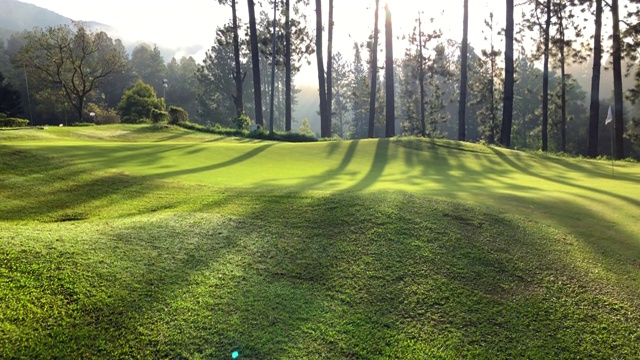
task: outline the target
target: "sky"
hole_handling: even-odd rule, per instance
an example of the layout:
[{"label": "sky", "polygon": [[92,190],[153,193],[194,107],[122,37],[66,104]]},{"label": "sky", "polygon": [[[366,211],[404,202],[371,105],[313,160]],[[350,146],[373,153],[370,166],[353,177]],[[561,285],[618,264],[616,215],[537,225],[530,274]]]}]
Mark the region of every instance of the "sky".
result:
[{"label": "sky", "polygon": [[[118,28],[118,33],[111,35],[127,41],[143,41],[161,46],[176,49],[176,56],[194,56],[197,62],[202,60],[206,51],[214,42],[216,28],[229,21],[231,16],[230,7],[219,5],[217,0],[181,0],[177,2],[164,2],[144,0],[20,0],[48,9],[75,20],[96,21]],[[409,34],[415,25],[418,12],[422,12],[423,19],[434,19],[434,27],[442,28],[445,37],[460,41],[462,32],[462,8],[463,0],[389,0],[394,23],[394,36],[399,38],[405,34]],[[335,21],[335,37],[334,52],[341,52],[345,58],[352,60],[353,41],[364,42],[373,29],[374,0],[337,0],[334,5]],[[497,29],[504,27],[504,1],[492,0],[470,0],[470,42],[478,47],[485,47],[484,34],[476,29],[484,28],[483,21],[493,11]],[[311,82],[315,75],[313,65],[305,67],[299,77],[300,82]],[[314,1],[307,11],[309,17],[309,32],[315,34]],[[401,41],[396,41],[393,52],[397,58],[402,56],[407,44]],[[247,19],[248,15],[245,1],[240,0],[238,11],[240,18]],[[384,36],[384,0],[380,0],[380,28]],[[328,4],[326,0],[322,2],[325,22]],[[385,43],[382,36],[381,44]]]}]

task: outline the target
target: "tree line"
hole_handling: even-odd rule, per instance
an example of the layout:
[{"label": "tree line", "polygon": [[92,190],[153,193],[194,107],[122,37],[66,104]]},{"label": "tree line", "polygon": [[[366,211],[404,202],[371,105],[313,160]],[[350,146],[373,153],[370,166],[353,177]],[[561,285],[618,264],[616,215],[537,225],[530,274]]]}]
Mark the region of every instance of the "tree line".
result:
[{"label": "tree line", "polygon": [[[464,9],[461,40],[446,38],[428,14],[416,12],[416,25],[409,34],[393,34],[393,16],[388,1],[373,0],[372,32],[368,38],[353,42],[352,60],[334,51],[334,0],[281,0],[265,2],[247,0],[247,24],[238,10],[238,0],[218,0],[230,13],[230,21],[217,29],[214,42],[200,65],[192,57],[164,61],[157,47],[141,44],[128,55],[121,42],[102,32],[92,32],[80,24],[14,33],[0,48],[1,90],[14,95],[5,97],[0,112],[14,116],[21,115],[43,123],[86,121],[88,112],[114,115],[123,94],[139,80],[152,86],[157,96],[188,111],[193,121],[231,126],[246,115],[258,125],[286,131],[294,131],[293,109],[300,92],[293,81],[303,65],[315,54],[318,82],[320,137],[365,138],[407,135],[454,138],[463,141],[481,141],[510,148],[563,152],[594,157],[609,153],[608,135],[613,135],[613,157],[620,159],[630,154],[638,156],[640,121],[637,117],[640,74],[638,67],[640,0],[627,0],[622,10],[618,0],[526,0],[516,5],[513,0],[505,0],[505,21],[488,12],[482,30],[488,42],[481,50],[469,43],[468,0],[459,0]],[[614,88],[611,100],[600,94],[602,69],[612,68]],[[569,68],[584,68],[591,64],[589,97]],[[403,55],[393,56],[393,42],[402,36],[408,45]],[[623,76],[634,76],[635,85],[623,91]],[[603,126],[610,105],[612,109],[612,125]],[[315,19],[308,19],[304,10],[315,6]],[[604,47],[603,33],[611,33],[609,49]],[[328,5],[328,19],[323,19],[322,7]],[[255,12],[260,7],[274,12]],[[377,59],[383,51],[384,61]]]}]

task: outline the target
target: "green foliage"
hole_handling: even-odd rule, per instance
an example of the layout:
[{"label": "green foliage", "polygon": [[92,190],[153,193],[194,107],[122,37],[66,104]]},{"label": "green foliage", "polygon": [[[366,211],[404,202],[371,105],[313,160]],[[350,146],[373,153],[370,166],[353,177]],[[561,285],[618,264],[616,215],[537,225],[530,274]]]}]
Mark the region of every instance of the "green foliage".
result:
[{"label": "green foliage", "polygon": [[170,118],[169,113],[163,110],[153,109],[151,109],[151,119],[154,124],[163,123],[168,122]]},{"label": "green foliage", "polygon": [[169,106],[168,114],[170,118],[170,123],[172,124],[176,124],[185,122],[189,122],[189,115],[186,110],[180,107],[171,105],[173,106]]},{"label": "green foliage", "polygon": [[304,118],[299,128],[298,129],[298,133],[311,136],[314,136],[314,133],[310,125],[309,120],[308,118]]},{"label": "green foliage", "polygon": [[312,134],[305,134],[293,132],[284,132],[274,131],[273,135],[267,131],[261,128],[260,130],[249,133],[248,137],[256,139],[298,143],[311,142],[315,142],[319,140]]},{"label": "green foliage", "polygon": [[123,123],[141,123],[152,116],[152,110],[157,110],[164,111],[165,107],[164,99],[158,98],[157,97],[153,87],[139,80],[133,87],[125,92],[117,108],[118,115],[121,117]]},{"label": "green foliage", "polygon": [[4,113],[10,116],[17,116],[21,115],[23,111],[21,103],[21,96],[19,91],[15,89],[11,83],[5,80],[4,76],[0,71],[0,113]]},{"label": "green foliage", "polygon": [[96,126],[96,124],[95,123],[87,122],[75,122],[71,124],[71,126],[78,127],[87,127]]},{"label": "green foliage", "polygon": [[238,129],[243,130],[249,130],[252,124],[252,120],[245,114],[244,113],[238,117],[235,117],[232,121],[233,123]]},{"label": "green foliage", "polygon": [[273,135],[263,129],[251,132],[245,129],[224,128],[217,124],[213,126],[202,126],[202,125],[190,122],[183,122],[178,124],[178,126],[191,130],[213,134],[225,136],[242,137],[263,140],[267,140],[287,142],[314,142],[318,141],[314,135],[310,134],[305,134],[290,132],[281,132],[275,131]]},{"label": "green foliage", "polygon": [[29,122],[30,121],[26,119],[16,118],[5,117],[7,116],[3,114],[1,114],[5,116],[0,116],[0,127],[24,127],[28,126]]},{"label": "green foliage", "polygon": [[[125,70],[127,63],[125,47],[119,42],[115,42],[104,32],[93,32],[79,22],[75,22],[72,26],[62,25],[43,29],[37,28],[24,34],[25,43],[13,58],[13,62],[30,72],[29,78],[37,84],[54,84],[60,89],[66,100],[76,112],[78,122],[82,121],[83,109],[87,97],[111,75]],[[44,91],[51,91],[52,86],[44,86]]]},{"label": "green foliage", "polygon": [[85,114],[84,118],[87,119],[91,118],[89,114],[94,112],[93,122],[97,125],[117,124],[121,122],[120,116],[118,114],[114,109],[106,108],[94,103],[90,103],[85,106]]}]

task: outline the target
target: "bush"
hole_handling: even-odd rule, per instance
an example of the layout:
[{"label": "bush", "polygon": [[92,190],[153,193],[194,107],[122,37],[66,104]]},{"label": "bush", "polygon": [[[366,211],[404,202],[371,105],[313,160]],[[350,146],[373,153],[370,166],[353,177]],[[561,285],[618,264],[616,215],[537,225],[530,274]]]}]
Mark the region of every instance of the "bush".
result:
[{"label": "bush", "polygon": [[85,109],[86,113],[84,117],[85,119],[89,118],[89,114],[92,112],[96,114],[93,119],[93,122],[97,125],[117,124],[121,122],[120,117],[114,109],[105,108],[97,104],[93,103],[88,103]]},{"label": "bush", "polygon": [[225,136],[241,137],[265,140],[269,140],[287,142],[317,142],[318,140],[315,136],[311,135],[291,132],[274,132],[273,136],[263,129],[252,132],[246,130],[240,129],[224,128],[217,124],[213,126],[205,126],[190,122],[182,122],[177,125],[186,129],[208,133]]},{"label": "bush", "polygon": [[275,131],[271,135],[267,130],[261,129],[255,132],[251,132],[247,137],[256,139],[265,140],[269,140],[285,142],[316,142],[319,140],[313,135],[294,132],[283,132]]},{"label": "bush", "polygon": [[170,124],[176,124],[185,122],[189,122],[189,116],[187,112],[187,111],[180,107],[176,106],[170,106],[168,112]]},{"label": "bush", "polygon": [[131,89],[126,90],[120,102],[117,107],[118,114],[121,118],[123,123],[139,123],[144,122],[144,119],[151,117],[153,108],[164,112],[165,106],[164,99],[157,98],[153,87],[139,80]]},{"label": "bush", "polygon": [[252,124],[252,120],[246,115],[244,113],[238,117],[232,119],[232,123],[240,130],[249,130]]},{"label": "bush", "polygon": [[24,127],[28,126],[29,122],[27,119],[15,118],[0,117],[0,127]]},{"label": "bush", "polygon": [[159,123],[168,122],[169,120],[169,113],[165,111],[156,109],[151,109],[151,121],[155,124]]},{"label": "bush", "polygon": [[74,122],[76,123],[72,123],[71,126],[78,127],[84,127],[93,126],[97,125],[95,123],[85,122]]}]

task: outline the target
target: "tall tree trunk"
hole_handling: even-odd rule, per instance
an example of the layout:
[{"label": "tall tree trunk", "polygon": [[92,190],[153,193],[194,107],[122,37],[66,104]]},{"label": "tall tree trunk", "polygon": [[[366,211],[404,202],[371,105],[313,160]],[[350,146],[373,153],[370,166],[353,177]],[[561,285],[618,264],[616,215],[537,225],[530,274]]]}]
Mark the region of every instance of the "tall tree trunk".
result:
[{"label": "tall tree trunk", "polygon": [[[495,58],[491,58],[491,69],[490,92],[491,96],[490,105],[491,121],[490,126],[490,130],[488,142],[490,144],[495,144],[495,125],[496,123],[495,104]],[[494,54],[493,39],[491,41],[491,54]]]},{"label": "tall tree trunk", "polygon": [[463,37],[461,47],[461,70],[460,93],[458,115],[458,141],[466,141],[466,107],[467,97],[468,75],[468,0],[464,0],[463,9],[464,7],[463,24]]},{"label": "tall tree trunk", "polygon": [[372,50],[371,73],[371,77],[369,113],[368,135],[369,139],[374,137],[376,106],[377,85],[378,63],[378,53],[379,29],[378,25],[379,9],[379,0],[375,0],[374,27]]},{"label": "tall tree trunk", "polygon": [[78,96],[78,103],[76,107],[76,109],[78,116],[78,122],[83,122],[83,112],[84,100],[84,96]]},{"label": "tall tree trunk", "polygon": [[250,36],[252,60],[254,91],[254,96],[256,123],[257,125],[264,126],[262,103],[262,94],[261,85],[259,51],[257,35],[256,20],[255,15],[254,0],[248,0],[248,1],[250,32]]},{"label": "tall tree trunk", "polygon": [[236,94],[234,97],[236,109],[236,114],[239,118],[244,112],[243,95],[243,85],[244,77],[241,70],[241,65],[239,45],[238,24],[237,14],[236,7],[236,0],[231,0],[233,29],[234,27],[233,40],[234,53],[235,69],[234,78],[236,86]]},{"label": "tall tree trunk", "polygon": [[544,55],[543,78],[543,88],[542,111],[542,151],[548,151],[548,106],[549,70],[549,58],[550,36],[551,14],[551,0],[547,0],[545,8],[546,10],[546,17],[544,35]]},{"label": "tall tree trunk", "polygon": [[[321,137],[326,138],[331,137],[330,129],[330,117],[327,113],[328,108],[327,105],[326,86],[325,79],[323,53],[322,34],[322,0],[316,0],[316,51],[318,74],[321,123]],[[327,126],[328,122],[329,126]]]},{"label": "tall tree trunk", "polygon": [[274,131],[275,91],[275,82],[276,60],[276,43],[277,9],[277,3],[275,0],[273,8],[274,10],[273,25],[272,40],[271,75],[270,102],[269,125],[269,131],[270,135],[273,135]]},{"label": "tall tree trunk", "polygon": [[285,131],[291,131],[292,125],[292,77],[291,54],[291,34],[290,11],[290,0],[286,0],[285,3],[285,65]]},{"label": "tall tree trunk", "polygon": [[[420,111],[421,129],[421,133],[422,137],[426,137],[426,129],[425,106],[425,88],[424,83],[425,75],[424,66],[423,47],[421,25],[421,18],[419,13],[419,75],[420,97]],[[465,79],[464,96],[466,100],[466,81]],[[461,89],[461,100],[463,91]],[[466,76],[466,70],[463,76],[467,77]],[[466,64],[466,61],[463,61],[463,64]],[[466,2],[469,0],[465,0],[465,4]]]},{"label": "tall tree trunk", "polygon": [[620,159],[624,158],[623,139],[624,130],[623,115],[623,100],[622,77],[621,54],[621,41],[620,30],[619,7],[618,0],[612,0],[611,5],[613,21],[613,64],[614,86],[614,127],[615,131],[614,152],[614,156],[616,159]]},{"label": "tall tree trunk", "polygon": [[333,51],[332,47],[333,43],[333,30],[334,26],[333,19],[333,13],[334,9],[333,4],[333,0],[329,0],[328,38],[327,47],[327,72],[326,76],[327,96],[327,111],[329,118],[328,126],[329,130],[328,131],[331,135],[331,130],[333,114],[333,106],[332,108],[333,100]]},{"label": "tall tree trunk", "polygon": [[500,143],[504,146],[510,148],[513,119],[514,74],[514,0],[507,0],[506,3],[507,11],[505,35],[505,77],[504,84],[503,107],[503,118],[502,122]]},{"label": "tall tree trunk", "polygon": [[389,5],[389,1],[387,0],[385,7],[386,18],[385,23],[385,38],[386,62],[385,69],[386,101],[386,130],[385,134],[387,138],[395,136],[395,89],[394,70],[393,47],[392,16]]},{"label": "tall tree trunk", "polygon": [[590,112],[589,123],[588,149],[587,153],[589,157],[597,157],[598,153],[598,135],[599,121],[600,99],[599,93],[600,89],[600,81],[602,50],[602,19],[603,11],[602,0],[596,0],[596,6],[595,29],[594,42],[593,65],[591,88]]},{"label": "tall tree trunk", "polygon": [[560,127],[561,135],[561,152],[566,153],[566,125],[567,121],[566,104],[566,72],[565,43],[565,39],[564,26],[562,17],[560,17],[560,25],[561,37],[562,43],[560,47],[561,76],[561,129]]}]

